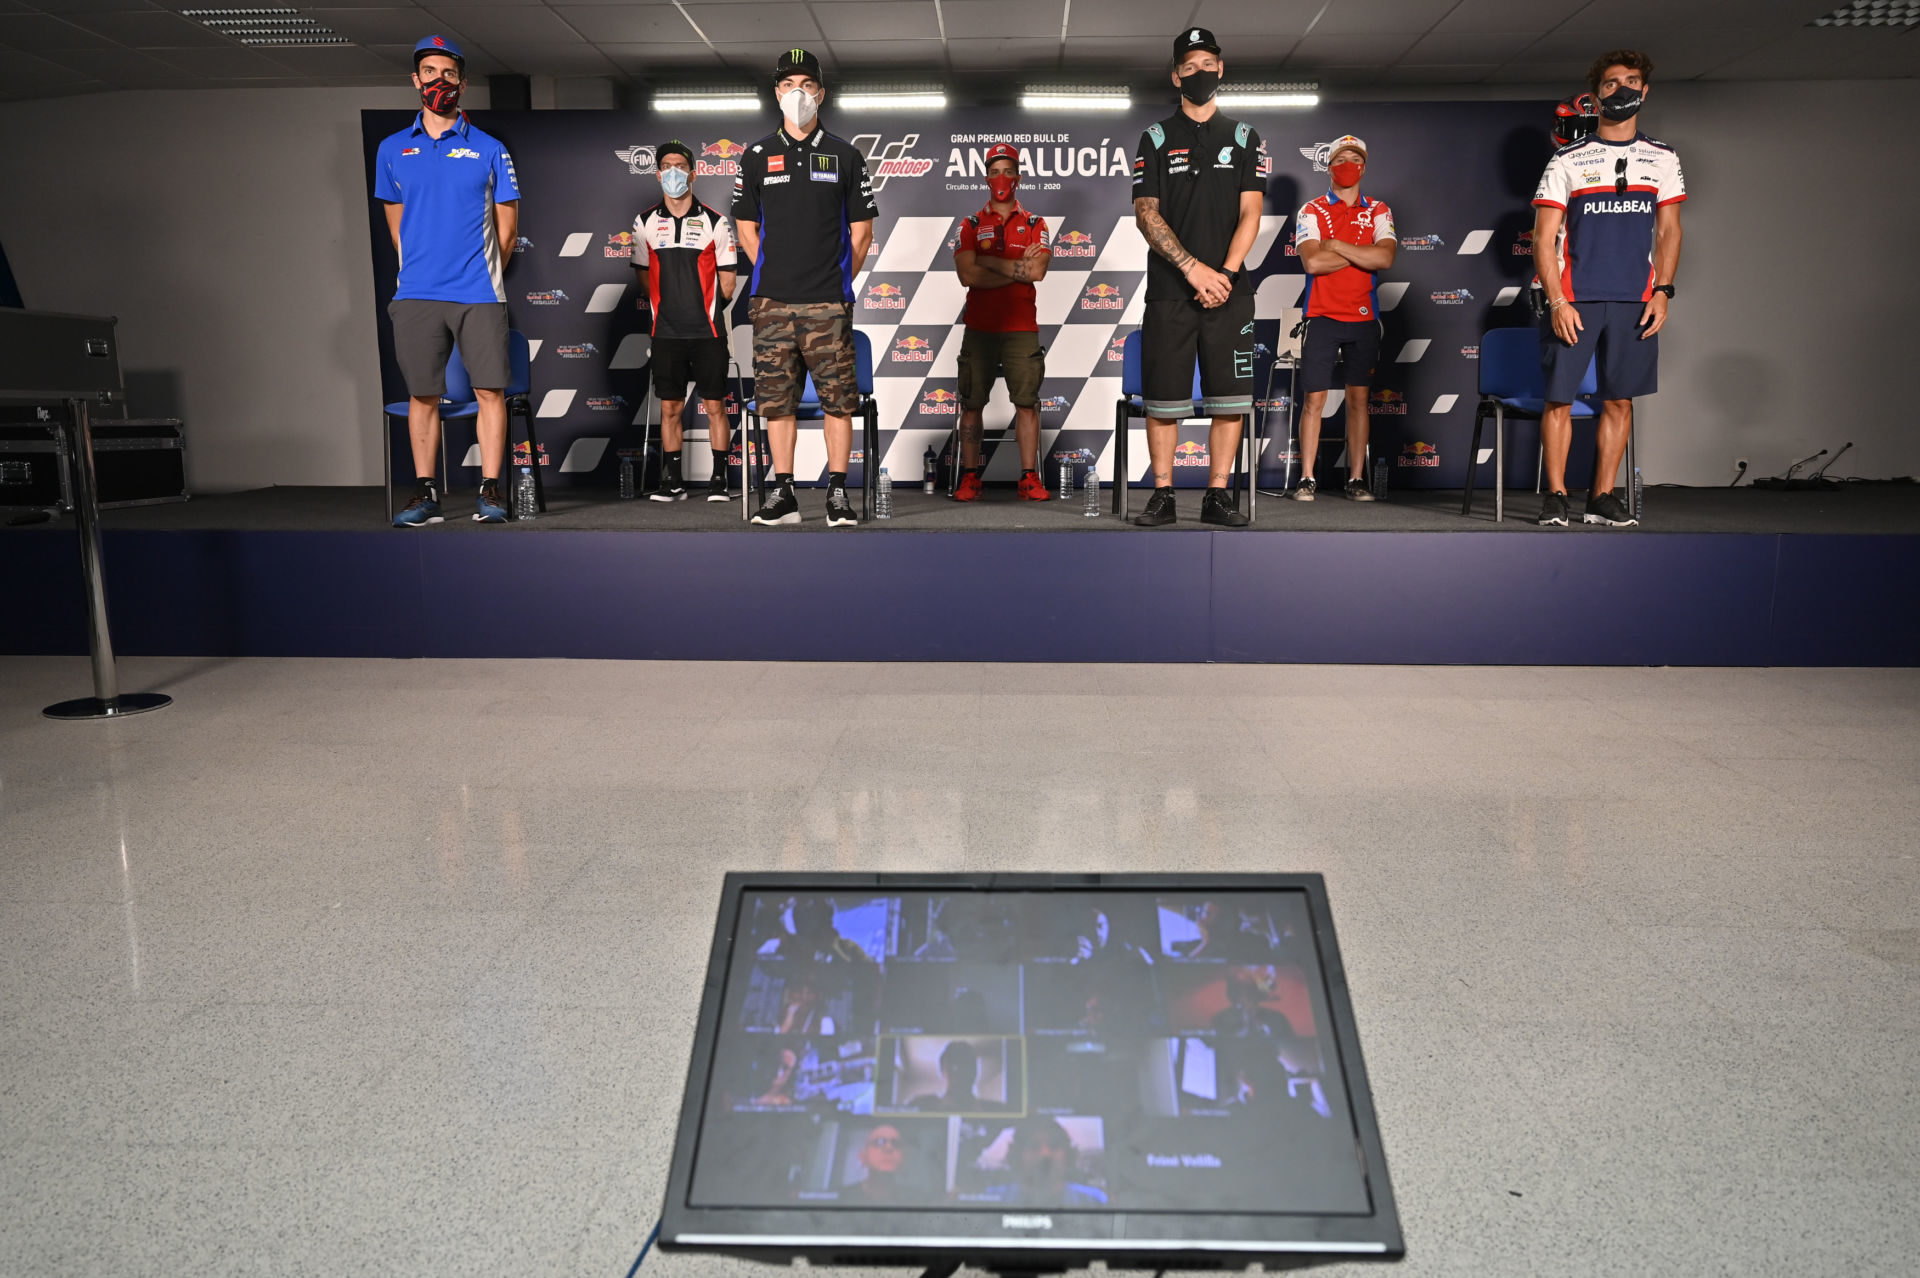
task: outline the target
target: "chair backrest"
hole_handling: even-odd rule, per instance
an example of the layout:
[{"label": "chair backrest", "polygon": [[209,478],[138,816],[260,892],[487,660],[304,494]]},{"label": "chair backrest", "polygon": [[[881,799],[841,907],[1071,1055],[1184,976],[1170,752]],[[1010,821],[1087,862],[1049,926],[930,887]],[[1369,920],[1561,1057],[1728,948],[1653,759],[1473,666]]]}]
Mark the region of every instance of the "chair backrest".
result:
[{"label": "chair backrest", "polygon": [[872,346],[868,335],[856,328],[853,333],[856,358],[856,384],[861,396],[871,396],[874,391],[874,376]]},{"label": "chair backrest", "polygon": [[[1141,330],[1137,328],[1125,336],[1123,348],[1122,395],[1126,397],[1140,397],[1144,394],[1141,354]],[[1201,398],[1201,382],[1199,365],[1196,359],[1193,381],[1192,394],[1196,401]]]},{"label": "chair backrest", "polygon": [[530,390],[530,343],[524,334],[516,330],[509,330],[510,382],[504,393],[510,398],[527,395]]},{"label": "chair backrest", "polygon": [[[1482,395],[1514,399],[1543,399],[1545,395],[1545,376],[1542,361],[1540,329],[1530,326],[1489,330],[1483,333],[1479,350],[1479,390]],[[1578,393],[1582,399],[1597,395],[1597,356],[1586,368]]]},{"label": "chair backrest", "polygon": [[443,397],[447,401],[453,403],[467,403],[473,401],[475,397],[472,390],[470,379],[456,343],[450,354],[445,373],[446,388]]}]

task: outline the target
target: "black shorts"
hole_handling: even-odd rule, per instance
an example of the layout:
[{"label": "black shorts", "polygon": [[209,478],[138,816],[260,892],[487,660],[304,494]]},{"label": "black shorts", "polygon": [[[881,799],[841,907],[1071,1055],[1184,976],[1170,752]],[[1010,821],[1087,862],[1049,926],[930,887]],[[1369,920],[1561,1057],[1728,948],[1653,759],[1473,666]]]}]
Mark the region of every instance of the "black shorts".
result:
[{"label": "black shorts", "polygon": [[397,299],[389,303],[396,357],[410,396],[437,399],[446,393],[446,366],[456,342],[472,388],[503,391],[511,382],[507,308],[505,303],[463,303],[418,299]]},{"label": "black shorts", "polygon": [[[1236,279],[1228,303],[1210,310],[1187,298],[1150,300],[1145,304],[1141,344],[1143,396],[1148,417],[1166,419],[1199,416],[1243,416],[1252,410],[1255,349],[1253,292],[1242,272]],[[1199,365],[1201,396],[1197,409],[1192,395],[1196,357]]]},{"label": "black shorts", "polygon": [[1307,320],[1299,366],[1299,393],[1306,394],[1335,390],[1347,385],[1369,386],[1380,354],[1383,327],[1379,320],[1341,321],[1322,316]]},{"label": "black shorts", "polygon": [[689,382],[694,382],[700,399],[723,400],[727,397],[730,354],[727,339],[718,337],[694,338],[657,337],[652,340],[651,361],[653,386],[656,396],[663,401],[681,401],[685,399]]},{"label": "black shorts", "polygon": [[1588,366],[1596,362],[1598,397],[1604,400],[1636,398],[1658,392],[1658,336],[1642,338],[1640,320],[1647,304],[1639,301],[1576,302],[1582,327],[1573,347],[1560,340],[1552,328],[1551,311],[1539,321],[1546,400],[1557,403],[1572,403],[1577,397]]}]

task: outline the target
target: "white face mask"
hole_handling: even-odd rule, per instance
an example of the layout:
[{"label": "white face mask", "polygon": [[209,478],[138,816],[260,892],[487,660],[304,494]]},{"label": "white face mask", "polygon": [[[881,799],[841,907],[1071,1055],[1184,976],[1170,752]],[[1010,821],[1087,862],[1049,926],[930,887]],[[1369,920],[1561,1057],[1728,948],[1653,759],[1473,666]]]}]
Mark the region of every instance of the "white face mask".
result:
[{"label": "white face mask", "polygon": [[660,182],[664,193],[671,198],[680,198],[688,193],[690,186],[690,176],[687,171],[676,167],[659,169]]},{"label": "white face mask", "polygon": [[798,88],[789,91],[781,97],[780,104],[784,118],[802,128],[809,126],[817,114],[818,104],[810,94]]}]

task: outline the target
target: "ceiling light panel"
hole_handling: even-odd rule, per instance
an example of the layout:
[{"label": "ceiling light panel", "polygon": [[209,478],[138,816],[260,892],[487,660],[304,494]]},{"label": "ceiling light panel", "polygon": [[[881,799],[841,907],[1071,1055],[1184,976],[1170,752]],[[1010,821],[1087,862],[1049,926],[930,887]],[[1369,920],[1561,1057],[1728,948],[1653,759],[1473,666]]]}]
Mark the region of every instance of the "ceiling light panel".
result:
[{"label": "ceiling light panel", "polygon": [[1828,14],[1812,20],[1808,25],[1818,27],[1873,27],[1902,28],[1920,25],[1920,3],[1913,0],[1863,0],[1863,2],[1844,5]]},{"label": "ceiling light panel", "polygon": [[182,16],[194,19],[204,26],[243,45],[252,46],[290,46],[345,45],[351,41],[292,8],[223,8],[181,10]]}]

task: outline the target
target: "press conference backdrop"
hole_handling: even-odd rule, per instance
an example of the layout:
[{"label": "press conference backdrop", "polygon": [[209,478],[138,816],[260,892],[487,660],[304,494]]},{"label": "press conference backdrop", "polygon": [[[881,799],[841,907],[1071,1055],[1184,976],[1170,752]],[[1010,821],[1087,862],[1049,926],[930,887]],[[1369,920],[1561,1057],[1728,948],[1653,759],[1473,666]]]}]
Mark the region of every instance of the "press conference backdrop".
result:
[{"label": "press conference backdrop", "polygon": [[[1122,117],[1010,109],[950,111],[945,116],[828,113],[826,123],[867,155],[881,217],[856,288],[856,325],[872,339],[883,461],[899,479],[917,481],[927,446],[943,447],[957,418],[956,371],[964,293],[950,266],[959,219],[985,204],[984,151],[996,141],[1012,140],[1023,153],[1023,205],[1046,219],[1054,235],[1054,261],[1037,297],[1047,368],[1040,413],[1050,455],[1091,450],[1110,481],[1123,340],[1143,316],[1147,248],[1131,219],[1130,168],[1142,129],[1171,109],[1139,107]],[[1402,246],[1378,293],[1386,335],[1367,410],[1396,487],[1460,486],[1476,402],[1478,338],[1484,329],[1531,323],[1523,289],[1531,275],[1531,194],[1550,150],[1540,105],[1516,102],[1368,103],[1245,115],[1264,139],[1269,182],[1260,233],[1246,264],[1256,293],[1257,393],[1268,424],[1262,481],[1277,482],[1285,453],[1286,373],[1267,388],[1272,354],[1300,304],[1304,277],[1292,244],[1294,211],[1327,188],[1327,140],[1351,132],[1369,141],[1372,163],[1364,191],[1392,206]],[[636,213],[660,199],[653,146],[675,136],[695,151],[695,195],[724,213],[743,151],[775,123],[769,118],[576,111],[481,112],[472,119],[510,147],[523,190],[519,242],[505,274],[511,323],[531,339],[533,403],[546,474],[563,483],[611,483],[620,450],[639,446],[650,342],[639,326],[629,229]],[[368,196],[387,399],[404,398],[384,307],[394,292],[396,263],[380,204]],[[1203,484],[1208,464],[1205,425],[1184,427],[1176,456],[1177,483]],[[362,124],[369,176],[379,140],[412,119],[406,112],[364,111]],[[825,445],[817,428],[802,431],[795,471],[804,480],[825,478]],[[703,479],[708,463],[703,412],[696,406],[687,472]],[[749,374],[751,346],[743,304],[733,308],[733,348]],[[1014,478],[1018,459],[1011,445],[994,453],[987,478]],[[450,433],[456,463],[477,464],[470,426]],[[989,433],[1012,418],[1001,387],[985,415]],[[1337,436],[1355,405],[1339,404],[1324,425]],[[1150,468],[1139,434],[1130,452],[1140,480]],[[1530,457],[1532,435],[1514,442]]]}]

